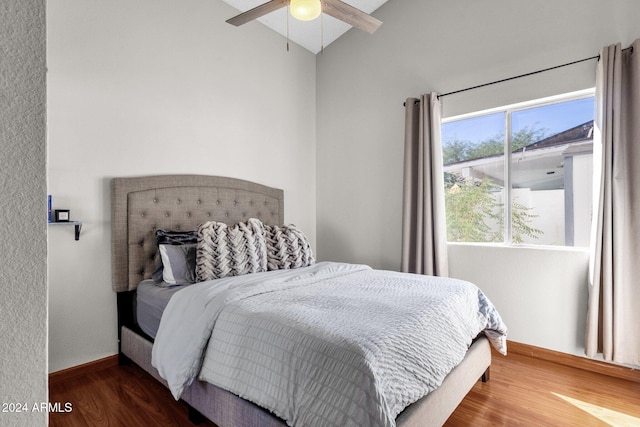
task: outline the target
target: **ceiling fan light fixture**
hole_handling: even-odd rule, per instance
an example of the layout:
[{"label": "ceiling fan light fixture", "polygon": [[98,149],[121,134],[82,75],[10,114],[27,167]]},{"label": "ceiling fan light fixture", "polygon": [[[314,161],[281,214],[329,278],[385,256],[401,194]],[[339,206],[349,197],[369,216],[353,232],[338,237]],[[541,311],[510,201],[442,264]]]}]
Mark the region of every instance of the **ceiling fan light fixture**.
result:
[{"label": "ceiling fan light fixture", "polygon": [[290,0],[290,12],[293,17],[299,20],[304,21],[309,21],[317,18],[322,12],[321,0]]}]

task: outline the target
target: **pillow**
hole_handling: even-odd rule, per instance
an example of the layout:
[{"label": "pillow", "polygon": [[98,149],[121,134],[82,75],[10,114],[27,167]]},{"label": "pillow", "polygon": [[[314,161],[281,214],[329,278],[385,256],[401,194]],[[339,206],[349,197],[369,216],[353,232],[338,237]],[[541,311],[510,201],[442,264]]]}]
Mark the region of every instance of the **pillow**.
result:
[{"label": "pillow", "polygon": [[175,231],[157,230],[155,234],[158,244],[180,245],[185,244],[197,244],[197,231]]},{"label": "pillow", "polygon": [[[197,231],[175,231],[157,230],[155,233],[159,253],[161,245],[173,245],[177,246],[184,245],[195,245],[197,242]],[[162,256],[159,256],[157,264],[152,276],[153,279],[156,284],[163,284],[164,266]],[[195,258],[192,264],[194,271],[195,271]],[[195,272],[193,277],[195,278]]]},{"label": "pillow", "polygon": [[160,244],[159,250],[163,267],[162,281],[169,285],[182,285],[195,283],[196,279],[195,275],[196,255],[196,244],[173,245],[169,244]]},{"label": "pillow", "polygon": [[311,247],[307,238],[294,224],[289,225],[275,226],[264,225],[267,248],[267,256],[268,270],[289,269],[297,268],[311,265],[315,263],[315,259]]},{"label": "pillow", "polygon": [[264,226],[260,220],[253,218],[246,222],[242,222],[230,227],[224,223],[213,221],[203,223],[198,229],[198,238],[196,264],[196,276],[198,281],[210,280],[225,277],[267,271],[266,241],[264,235]]}]

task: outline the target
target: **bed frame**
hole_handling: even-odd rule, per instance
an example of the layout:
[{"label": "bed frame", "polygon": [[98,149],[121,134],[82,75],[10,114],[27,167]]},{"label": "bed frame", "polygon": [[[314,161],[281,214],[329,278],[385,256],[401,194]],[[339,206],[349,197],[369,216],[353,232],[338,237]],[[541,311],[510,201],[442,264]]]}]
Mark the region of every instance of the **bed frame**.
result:
[{"label": "bed frame", "polygon": [[[270,225],[284,225],[284,195],[282,190],[243,180],[224,177],[197,175],[160,175],[128,178],[113,178],[111,187],[112,221],[112,288],[117,293],[119,354],[121,363],[134,362],[161,382],[167,384],[151,365],[152,339],[142,332],[136,324],[134,315],[135,289],[140,281],[151,276],[158,256],[155,240],[155,229],[193,231],[201,223],[212,220],[224,222],[230,225],[254,217]],[[489,342],[484,336],[480,336],[473,343],[462,362],[446,377],[444,382],[437,390],[406,408],[396,419],[398,427],[442,425],[478,380],[488,381],[491,356]],[[220,427],[285,427],[286,423],[269,412],[218,387],[204,382],[196,381],[183,392],[182,399],[190,406],[190,418],[196,423],[204,416]]]}]

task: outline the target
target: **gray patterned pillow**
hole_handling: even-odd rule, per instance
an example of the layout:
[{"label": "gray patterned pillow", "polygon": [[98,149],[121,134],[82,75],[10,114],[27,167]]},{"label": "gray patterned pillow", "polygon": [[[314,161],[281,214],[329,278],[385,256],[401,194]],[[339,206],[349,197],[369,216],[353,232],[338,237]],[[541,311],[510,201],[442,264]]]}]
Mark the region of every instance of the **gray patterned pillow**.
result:
[{"label": "gray patterned pillow", "polygon": [[267,264],[266,243],[264,235],[264,226],[260,220],[252,218],[245,222],[236,224],[230,227],[223,223],[212,221],[204,223],[198,227],[198,236],[196,266],[196,273],[198,282],[225,277],[267,271]]},{"label": "gray patterned pillow", "polygon": [[315,263],[315,259],[311,247],[307,238],[294,224],[289,225],[275,226],[264,225],[267,250],[267,270],[290,269],[308,266]]}]

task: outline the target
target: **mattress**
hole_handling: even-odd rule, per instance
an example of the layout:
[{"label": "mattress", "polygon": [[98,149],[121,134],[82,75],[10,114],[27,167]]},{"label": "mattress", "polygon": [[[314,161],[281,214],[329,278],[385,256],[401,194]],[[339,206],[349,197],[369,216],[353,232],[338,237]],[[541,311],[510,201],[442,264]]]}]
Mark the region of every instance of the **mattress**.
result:
[{"label": "mattress", "polygon": [[140,282],[137,289],[136,302],[136,319],[139,327],[148,335],[152,338],[155,338],[159,327],[161,318],[165,308],[173,295],[177,292],[185,288],[190,285],[179,285],[168,287],[157,286],[151,278]]}]

